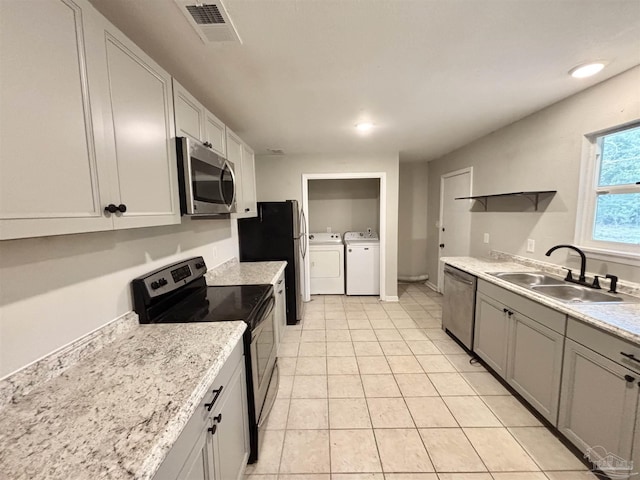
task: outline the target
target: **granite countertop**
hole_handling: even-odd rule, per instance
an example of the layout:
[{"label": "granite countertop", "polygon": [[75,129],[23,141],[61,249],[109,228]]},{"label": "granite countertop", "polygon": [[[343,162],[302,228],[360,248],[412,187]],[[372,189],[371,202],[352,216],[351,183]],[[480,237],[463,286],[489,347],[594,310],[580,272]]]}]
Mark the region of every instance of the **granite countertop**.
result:
[{"label": "granite countertop", "polygon": [[241,339],[247,324],[242,321],[212,323],[195,323],[175,325],[139,325],[58,375],[2,408],[0,418],[0,477],[14,480],[55,479],[148,479],[152,478],[235,346]]},{"label": "granite countertop", "polygon": [[502,259],[482,259],[470,257],[443,257],[440,261],[465,271],[482,279],[550,307],[636,344],[640,344],[640,297],[636,303],[621,303],[617,304],[603,303],[590,303],[580,304],[563,302],[544,295],[539,294],[532,290],[506,281],[492,275],[490,273],[505,272],[521,272],[541,270],[540,268]]},{"label": "granite countertop", "polygon": [[239,262],[234,258],[211,270],[204,276],[208,286],[267,284],[274,284],[282,273],[287,265],[286,261],[246,262]]}]

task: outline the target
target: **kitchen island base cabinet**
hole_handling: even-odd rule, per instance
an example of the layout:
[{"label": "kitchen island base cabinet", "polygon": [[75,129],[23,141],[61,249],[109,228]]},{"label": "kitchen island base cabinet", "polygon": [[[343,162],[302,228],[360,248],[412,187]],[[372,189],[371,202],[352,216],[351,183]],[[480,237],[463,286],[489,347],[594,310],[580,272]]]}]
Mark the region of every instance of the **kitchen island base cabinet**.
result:
[{"label": "kitchen island base cabinet", "polygon": [[637,382],[640,378],[636,373],[585,347],[568,338],[566,342],[558,429],[563,434],[591,460],[597,462],[611,453],[627,462],[631,457],[635,419],[638,403],[638,389]]},{"label": "kitchen island base cabinet", "polygon": [[[249,455],[249,438],[245,360],[243,354],[243,345],[241,340],[227,360],[214,381],[208,389],[205,397],[200,403],[182,431],[152,480],[242,480]],[[209,411],[210,402],[214,403]]]}]

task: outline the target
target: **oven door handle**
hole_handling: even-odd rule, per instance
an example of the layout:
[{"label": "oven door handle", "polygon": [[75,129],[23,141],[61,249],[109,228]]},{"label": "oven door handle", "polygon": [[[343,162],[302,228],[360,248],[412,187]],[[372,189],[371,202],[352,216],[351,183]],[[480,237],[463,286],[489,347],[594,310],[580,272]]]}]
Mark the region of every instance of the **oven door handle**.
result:
[{"label": "oven door handle", "polygon": [[275,304],[275,299],[272,295],[268,301],[266,305],[262,307],[257,317],[258,321],[253,327],[252,336],[252,340],[259,332],[257,331],[262,329],[260,327],[264,320],[269,317],[274,308]]}]

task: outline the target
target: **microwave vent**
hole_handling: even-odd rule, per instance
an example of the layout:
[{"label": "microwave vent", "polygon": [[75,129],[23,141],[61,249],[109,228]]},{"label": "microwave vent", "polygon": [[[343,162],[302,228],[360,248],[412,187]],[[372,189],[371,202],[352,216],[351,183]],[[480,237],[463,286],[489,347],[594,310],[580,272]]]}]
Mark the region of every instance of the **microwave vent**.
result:
[{"label": "microwave vent", "polygon": [[193,0],[175,0],[192,27],[196,32],[205,44],[214,43],[226,43],[233,42],[241,44],[242,42],[234,25],[228,13],[221,0],[214,0],[206,3],[196,2]]}]

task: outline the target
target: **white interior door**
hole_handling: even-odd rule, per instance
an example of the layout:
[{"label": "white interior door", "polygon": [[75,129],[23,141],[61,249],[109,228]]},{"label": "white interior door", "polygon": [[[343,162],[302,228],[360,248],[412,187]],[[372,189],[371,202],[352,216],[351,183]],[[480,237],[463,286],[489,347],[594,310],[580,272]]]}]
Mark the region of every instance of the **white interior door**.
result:
[{"label": "white interior door", "polygon": [[[468,256],[470,252],[470,233],[471,221],[470,206],[471,200],[455,200],[455,198],[470,196],[472,187],[472,167],[452,172],[441,176],[441,197],[439,231],[439,258],[447,256]],[[443,292],[444,265],[439,261],[438,278],[438,291]]]}]

